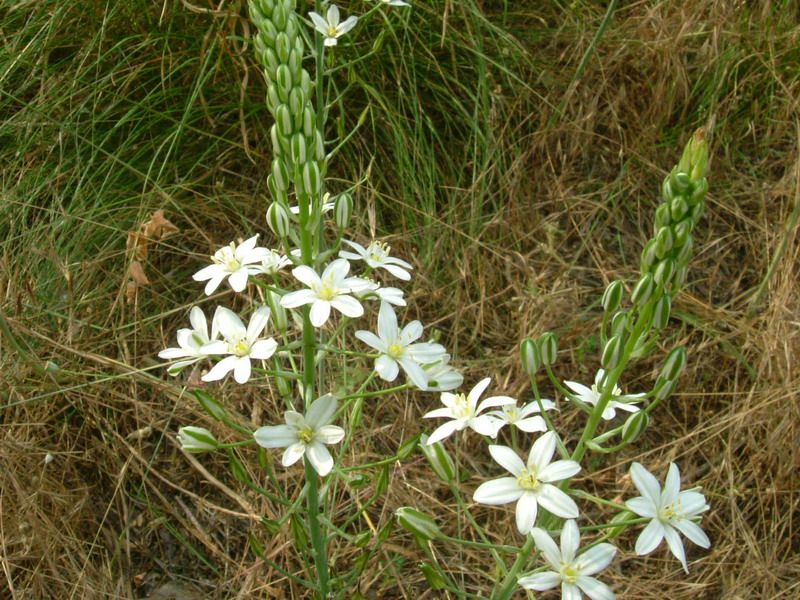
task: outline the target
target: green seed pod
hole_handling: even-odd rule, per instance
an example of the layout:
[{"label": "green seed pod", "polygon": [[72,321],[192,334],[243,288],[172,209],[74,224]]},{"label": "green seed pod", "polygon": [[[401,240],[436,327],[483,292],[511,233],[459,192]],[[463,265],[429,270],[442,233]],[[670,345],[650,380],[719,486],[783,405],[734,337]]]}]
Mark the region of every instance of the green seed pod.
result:
[{"label": "green seed pod", "polygon": [[648,427],[650,420],[649,414],[642,410],[630,414],[622,428],[622,440],[629,444],[635,442],[646,429]]},{"label": "green seed pod", "polygon": [[621,302],[624,291],[624,287],[621,280],[615,280],[608,285],[602,297],[602,305],[606,313],[611,313],[617,310]]},{"label": "green seed pod", "polygon": [[602,353],[601,364],[605,370],[612,370],[618,366],[622,358],[624,347],[622,335],[615,335],[607,341]]},{"label": "green seed pod", "polygon": [[289,522],[289,529],[296,548],[303,552],[307,552],[309,547],[309,540],[301,517],[292,517]]},{"label": "green seed pod", "polygon": [[669,225],[671,222],[671,217],[670,213],[669,204],[663,203],[658,206],[655,213],[654,228],[654,233],[656,233],[662,228]]},{"label": "green seed pod", "polygon": [[654,279],[652,273],[644,273],[635,286],[631,296],[632,301],[636,306],[641,306],[648,302],[652,295],[655,288]]},{"label": "green seed pod", "polygon": [[207,413],[213,418],[219,421],[225,421],[227,418],[227,414],[220,404],[216,402],[214,398],[203,390],[196,390],[191,393],[194,397],[202,406]]},{"label": "green seed pod", "polygon": [[536,373],[541,365],[541,360],[538,347],[535,341],[530,338],[525,338],[522,342],[520,348],[520,354],[523,370],[530,375],[532,375]]},{"label": "green seed pod", "polygon": [[276,385],[280,397],[285,398],[291,398],[294,392],[292,386],[291,381],[280,377],[278,377],[273,379]]},{"label": "green seed pod", "polygon": [[615,314],[612,319],[611,326],[611,336],[622,336],[626,330],[628,325],[629,313],[628,311],[620,311]]},{"label": "green seed pod", "polygon": [[288,66],[285,64],[280,64],[276,70],[276,78],[275,82],[277,86],[279,97],[282,103],[289,103],[289,95],[293,86],[291,73]]},{"label": "green seed pod", "polygon": [[334,218],[336,226],[340,231],[345,229],[348,225],[353,212],[354,203],[352,195],[346,192],[337,196],[334,203]]},{"label": "green seed pod", "polygon": [[272,176],[276,186],[280,189],[284,191],[288,189],[290,182],[288,169],[283,158],[274,158],[271,165]]},{"label": "green seed pod", "polygon": [[400,507],[395,512],[395,517],[398,523],[405,529],[413,534],[417,538],[421,540],[428,541],[440,538],[442,533],[435,521],[417,510],[410,507]]},{"label": "green seed pod", "polygon": [[305,136],[301,133],[295,133],[292,137],[290,142],[291,156],[295,164],[302,164],[307,161],[306,144]]},{"label": "green seed pod", "polygon": [[428,439],[428,435],[421,435],[419,448],[425,456],[434,471],[439,478],[446,482],[451,482],[455,481],[456,475],[456,469],[455,464],[442,444],[438,442],[430,445],[427,444]]},{"label": "green seed pod", "polygon": [[665,286],[670,282],[676,270],[676,264],[674,260],[667,258],[665,258],[657,264],[653,274],[653,278],[658,285]]},{"label": "green seed pod", "polygon": [[659,299],[654,308],[652,322],[652,326],[659,331],[665,327],[669,319],[671,308],[671,300],[668,295],[664,295]]},{"label": "green seed pod", "polygon": [[670,352],[665,360],[660,376],[667,380],[676,380],[685,366],[687,361],[687,355],[685,347],[681,346],[675,348]]},{"label": "green seed pod", "polygon": [[270,228],[277,237],[284,238],[289,235],[290,225],[290,220],[286,209],[277,202],[273,202],[270,206],[267,212],[267,221]]},{"label": "green seed pod", "polygon": [[650,239],[646,244],[642,251],[640,262],[640,272],[648,272],[657,259],[656,252],[656,239]]},{"label": "green seed pod", "polygon": [[555,363],[557,359],[558,349],[557,340],[555,336],[552,332],[547,332],[541,336],[539,340],[539,347],[541,360],[543,364],[549,366]]},{"label": "green seed pod", "polygon": [[306,192],[315,196],[319,194],[321,187],[321,176],[318,163],[314,160],[311,160],[303,165],[302,180]]},{"label": "green seed pod", "polygon": [[404,444],[397,450],[396,454],[397,460],[404,460],[411,456],[418,446],[420,441],[420,436],[418,435],[410,440]]},{"label": "green seed pod", "polygon": [[688,212],[689,206],[686,200],[683,196],[676,196],[670,201],[669,206],[670,214],[672,221],[678,221]]},{"label": "green seed pod", "polygon": [[289,107],[285,104],[280,104],[275,112],[275,119],[279,135],[289,139],[293,132],[291,114]]},{"label": "green seed pod", "polygon": [[664,257],[666,253],[672,249],[674,244],[674,237],[671,228],[666,225],[659,230],[655,238],[656,242],[655,247],[656,256],[660,259]]},{"label": "green seed pod", "polygon": [[280,62],[284,64],[288,62],[289,54],[292,46],[289,38],[285,32],[279,32],[275,37],[275,42],[274,46]]}]

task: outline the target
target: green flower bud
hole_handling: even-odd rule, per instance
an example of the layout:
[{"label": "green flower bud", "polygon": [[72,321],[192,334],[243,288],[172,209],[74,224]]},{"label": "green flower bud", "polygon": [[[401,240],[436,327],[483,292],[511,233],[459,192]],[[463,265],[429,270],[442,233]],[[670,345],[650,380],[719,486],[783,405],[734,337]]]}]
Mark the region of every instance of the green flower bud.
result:
[{"label": "green flower bud", "polygon": [[303,186],[306,192],[315,196],[319,194],[321,186],[321,176],[318,163],[314,160],[310,160],[304,164],[302,175]]},{"label": "green flower bud", "polygon": [[279,135],[289,139],[293,132],[293,126],[290,109],[286,104],[280,104],[275,112],[275,119]]},{"label": "green flower bud", "polygon": [[631,295],[632,302],[637,306],[641,306],[647,303],[651,297],[655,288],[654,279],[652,273],[645,273],[638,281]]},{"label": "green flower bud", "polygon": [[[630,511],[624,510],[613,517],[610,524],[614,524],[628,521],[639,516]],[[607,530],[607,534],[611,539],[618,536],[629,526],[625,525],[618,525],[611,527]]]},{"label": "green flower bud", "polygon": [[672,249],[674,244],[674,237],[671,228],[666,225],[659,230],[655,238],[656,242],[655,247],[656,256],[660,259],[664,257],[666,253]]},{"label": "green flower bud", "polygon": [[624,291],[624,287],[621,280],[615,280],[608,285],[602,297],[602,305],[606,313],[611,313],[617,310],[621,302]]},{"label": "green flower bud", "polygon": [[298,86],[294,86],[289,93],[289,106],[290,110],[293,115],[301,115],[306,104],[306,99],[303,95],[301,88]]},{"label": "green flower bud", "polygon": [[280,190],[285,191],[288,189],[290,182],[288,169],[283,158],[278,157],[273,159],[271,166],[272,175],[275,186]]},{"label": "green flower bud", "polygon": [[306,141],[305,136],[301,133],[295,133],[292,137],[290,142],[291,156],[295,164],[302,164],[307,161],[306,146]]},{"label": "green flower bud", "polygon": [[676,291],[683,285],[686,279],[688,272],[688,268],[686,265],[682,265],[682,266],[678,268],[674,277],[673,278],[673,284]]},{"label": "green flower bud", "polygon": [[285,32],[276,33],[275,40],[275,49],[281,63],[287,63],[291,47],[290,39]]},{"label": "green flower bud", "polygon": [[267,212],[267,221],[270,228],[276,236],[283,238],[288,236],[290,228],[290,219],[288,213],[284,207],[277,202],[273,202],[270,206]]},{"label": "green flower bud", "polygon": [[696,131],[689,145],[691,168],[689,174],[692,181],[700,181],[705,177],[709,158],[709,151],[705,136],[705,131],[701,128]]},{"label": "green flower bud", "polygon": [[665,286],[670,282],[676,270],[676,264],[674,260],[667,258],[665,258],[657,264],[653,274],[653,278],[658,285]]},{"label": "green flower bud", "polygon": [[191,426],[186,427],[181,427],[178,432],[177,438],[183,451],[194,453],[198,453],[215,450],[220,446],[212,434],[207,429]]},{"label": "green flower bud", "polygon": [[299,83],[301,75],[300,74],[302,58],[302,49],[298,50],[296,46],[290,50],[289,57],[287,64],[293,76],[295,83]]},{"label": "green flower bud", "polygon": [[530,375],[536,374],[541,364],[541,360],[538,347],[535,341],[530,338],[526,338],[521,342],[520,353],[522,366],[524,371]]},{"label": "green flower bud", "polygon": [[359,548],[363,548],[372,540],[373,536],[372,532],[369,530],[365,530],[355,536],[354,545]]},{"label": "green flower bud", "polygon": [[662,228],[671,224],[671,216],[669,206],[667,203],[663,203],[658,206],[655,213],[654,228],[654,233],[656,233]]},{"label": "green flower bud", "polygon": [[676,196],[670,201],[669,206],[670,214],[672,221],[678,221],[688,212],[689,206],[686,200],[683,196]]},{"label": "green flower bud", "polygon": [[340,231],[345,229],[349,223],[352,215],[354,203],[352,195],[346,192],[337,196],[334,203],[334,220],[337,227]]},{"label": "green flower bud", "polygon": [[282,31],[285,27],[287,20],[287,15],[283,8],[282,4],[280,2],[276,2],[273,8],[272,17],[272,21],[275,26],[277,30]]},{"label": "green flower bud", "polygon": [[685,366],[687,361],[687,353],[685,347],[681,346],[675,348],[670,352],[665,360],[660,376],[667,380],[676,380]]},{"label": "green flower bud", "polygon": [[429,586],[433,590],[443,589],[447,584],[447,583],[440,573],[433,565],[426,561],[420,563],[419,567],[425,578]]},{"label": "green flower bud", "polygon": [[307,99],[311,98],[311,94],[313,89],[313,84],[311,80],[310,76],[308,72],[302,69],[301,73],[299,85],[302,91],[305,98]]},{"label": "green flower bud", "polygon": [[229,467],[233,475],[236,480],[243,483],[248,481],[249,479],[246,468],[242,462],[232,449],[228,449]]},{"label": "green flower bud", "polygon": [[250,18],[256,26],[260,28],[260,22],[268,19],[271,15],[271,7],[261,5],[266,3],[263,3],[258,0],[249,0],[249,12]]},{"label": "green flower bud", "polygon": [[654,308],[652,322],[652,326],[659,331],[665,327],[669,319],[671,308],[671,300],[668,295],[664,295],[659,299]]},{"label": "green flower bud", "polygon": [[[277,88],[277,86],[274,82],[268,85],[267,91],[267,95],[266,100],[268,108],[273,115],[277,113],[277,111],[281,104]],[[273,147],[277,147],[275,143],[273,143]],[[276,128],[276,125],[272,126]]]},{"label": "green flower bud", "polygon": [[326,159],[326,155],[322,135],[319,131],[314,131],[315,149],[315,154],[316,160],[323,164]]},{"label": "green flower bud", "polygon": [[691,235],[687,237],[685,243],[681,247],[676,257],[676,260],[679,265],[685,265],[691,255],[693,249],[694,241]]},{"label": "green flower bud", "polygon": [[601,364],[605,370],[612,370],[618,366],[622,357],[624,349],[623,338],[621,335],[615,335],[607,341],[602,353]]},{"label": "green flower bud", "polygon": [[[288,103],[290,93],[293,87],[292,77],[289,68],[286,64],[280,64],[276,70],[275,84],[277,85],[279,97],[282,103]],[[290,110],[291,113],[295,112]]]},{"label": "green flower bud", "polygon": [[555,363],[557,359],[558,349],[557,340],[555,336],[552,332],[547,332],[541,336],[539,340],[539,344],[540,356],[543,364],[549,366]]},{"label": "green flower bud", "polygon": [[629,315],[629,311],[620,311],[615,314],[612,319],[611,326],[611,336],[621,336],[626,330],[628,323]]},{"label": "green flower bud", "polygon": [[662,187],[662,196],[666,202],[670,202],[675,195],[675,193],[670,182],[670,176],[668,176],[663,180]]},{"label": "green flower bud", "polygon": [[647,272],[657,259],[656,252],[656,239],[651,239],[646,244],[642,251],[640,263],[640,272]]},{"label": "green flower bud", "polygon": [[655,399],[664,400],[670,396],[671,396],[677,386],[677,380],[667,380],[660,376],[658,377],[654,390],[655,392]]},{"label": "green flower bud", "polygon": [[306,105],[303,110],[302,117],[302,124],[301,128],[304,135],[309,138],[313,136],[316,129],[316,115],[312,105]]},{"label": "green flower bud", "polygon": [[674,235],[674,246],[678,248],[682,247],[691,234],[693,226],[693,224],[690,218],[685,218],[672,226]]},{"label": "green flower bud", "polygon": [[690,181],[688,173],[678,169],[680,167],[675,167],[670,174],[670,181],[672,189],[677,192],[682,193],[689,189]]},{"label": "green flower bud", "polygon": [[690,213],[693,223],[697,224],[702,217],[705,211],[705,203],[699,203],[691,208]]},{"label": "green flower bud", "polygon": [[703,178],[696,182],[693,190],[691,195],[688,200],[690,205],[692,206],[703,201],[705,197],[708,190],[708,183],[707,179]]},{"label": "green flower bud", "polygon": [[642,410],[630,414],[622,428],[622,439],[627,443],[634,443],[646,429],[648,427],[650,420],[649,414]]},{"label": "green flower bud", "polygon": [[440,538],[442,534],[437,524],[429,517],[419,511],[409,507],[400,507],[395,512],[395,517],[398,523],[405,529],[410,532],[419,540],[429,541]]},{"label": "green flower bud", "polygon": [[436,443],[431,445],[427,445],[428,435],[421,435],[419,448],[425,456],[431,466],[438,477],[446,482],[451,482],[455,480],[456,469],[455,464],[441,443]]},{"label": "green flower bud", "polygon": [[219,404],[216,401],[213,397],[203,390],[196,390],[191,393],[194,397],[211,417],[219,421],[225,421],[227,418],[227,414],[223,407]]},{"label": "green flower bud", "polygon": [[265,19],[259,27],[259,34],[263,39],[264,43],[268,46],[274,48],[277,35],[278,35],[278,31],[270,19]]},{"label": "green flower bud", "polygon": [[267,303],[271,310],[272,322],[277,329],[282,332],[286,332],[288,328],[288,315],[286,310],[280,303],[281,296],[275,292],[267,289],[266,294]]}]

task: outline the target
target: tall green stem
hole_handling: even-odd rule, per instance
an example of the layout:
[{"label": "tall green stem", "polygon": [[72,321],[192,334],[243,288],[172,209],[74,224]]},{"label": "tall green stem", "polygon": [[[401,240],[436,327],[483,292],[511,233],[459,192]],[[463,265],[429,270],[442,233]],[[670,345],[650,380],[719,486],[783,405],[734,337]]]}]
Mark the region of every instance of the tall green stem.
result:
[{"label": "tall green stem", "polygon": [[317,586],[319,600],[327,600],[329,593],[329,581],[330,577],[328,567],[326,541],[321,529],[320,518],[319,493],[319,476],[307,458],[305,458],[305,466],[306,480],[308,484],[307,503],[309,528],[312,540],[318,579]]}]

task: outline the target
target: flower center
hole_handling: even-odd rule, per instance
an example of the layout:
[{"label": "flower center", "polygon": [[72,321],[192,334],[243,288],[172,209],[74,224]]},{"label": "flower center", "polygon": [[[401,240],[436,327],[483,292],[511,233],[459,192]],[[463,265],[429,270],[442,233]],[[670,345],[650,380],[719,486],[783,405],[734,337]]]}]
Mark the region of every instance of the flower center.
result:
[{"label": "flower center", "polygon": [[469,404],[467,397],[462,393],[456,395],[454,406],[452,410],[453,416],[457,419],[470,417],[473,412]]},{"label": "flower center", "polygon": [[537,478],[536,467],[523,471],[517,480],[519,487],[528,490],[535,490],[539,488],[541,484]]},{"label": "flower center", "polygon": [[367,253],[367,259],[380,263],[387,257],[390,251],[390,246],[384,243],[373,241],[368,248]]},{"label": "flower center", "polygon": [[230,246],[227,246],[218,250],[212,258],[213,262],[223,265],[227,271],[232,273],[241,269],[242,265],[236,256],[235,251],[236,248],[235,243],[231,242]]},{"label": "flower center", "polygon": [[578,570],[574,564],[570,563],[566,563],[562,559],[560,573],[561,571],[561,577],[564,582],[572,584],[576,584],[578,575]]},{"label": "flower center", "polygon": [[659,516],[660,520],[665,521],[673,520],[680,521],[686,517],[684,508],[680,499],[677,499],[676,501],[662,508],[659,512]]},{"label": "flower center", "polygon": [[317,294],[320,299],[326,301],[330,301],[338,295],[338,290],[334,287],[330,281],[327,280],[322,282],[322,284],[318,290],[317,289]]},{"label": "flower center", "polygon": [[337,32],[336,28],[332,27],[330,27],[328,33],[329,37],[336,37],[337,33]]},{"label": "flower center", "polygon": [[310,427],[306,425],[305,427],[298,432],[298,438],[302,441],[307,444],[313,440],[314,436],[314,432]]},{"label": "flower center", "polygon": [[231,338],[229,343],[232,353],[239,357],[248,356],[250,351],[250,347],[246,338],[246,333],[242,332],[236,332]]},{"label": "flower center", "polygon": [[405,346],[398,343],[393,343],[388,349],[387,354],[391,357],[395,359],[401,358],[405,352]]}]

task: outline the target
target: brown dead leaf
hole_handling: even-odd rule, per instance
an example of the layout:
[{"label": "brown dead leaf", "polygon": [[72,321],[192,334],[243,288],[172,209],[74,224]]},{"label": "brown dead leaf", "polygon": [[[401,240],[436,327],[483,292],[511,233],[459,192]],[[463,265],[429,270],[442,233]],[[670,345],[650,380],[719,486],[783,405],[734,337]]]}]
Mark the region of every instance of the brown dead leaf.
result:
[{"label": "brown dead leaf", "polygon": [[147,285],[150,283],[144,271],[142,264],[137,260],[133,260],[129,266],[129,273],[133,279],[137,284],[143,285]]}]

